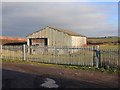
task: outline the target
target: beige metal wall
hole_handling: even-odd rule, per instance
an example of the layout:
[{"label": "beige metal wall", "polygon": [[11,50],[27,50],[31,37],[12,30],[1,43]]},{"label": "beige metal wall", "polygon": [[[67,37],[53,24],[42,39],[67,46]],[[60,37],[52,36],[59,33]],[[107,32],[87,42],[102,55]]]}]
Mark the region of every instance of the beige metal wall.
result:
[{"label": "beige metal wall", "polygon": [[72,47],[79,47],[85,44],[86,44],[86,37],[81,37],[75,36],[71,36],[72,38]]},{"label": "beige metal wall", "polygon": [[[71,38],[72,40],[71,36],[62,32],[56,31],[58,30],[54,30],[52,29],[47,27],[47,28],[44,29],[44,30],[34,33],[33,34],[28,36],[27,38],[48,38],[48,46],[71,46],[72,42]],[[28,44],[29,46],[29,42],[28,40]]]}]

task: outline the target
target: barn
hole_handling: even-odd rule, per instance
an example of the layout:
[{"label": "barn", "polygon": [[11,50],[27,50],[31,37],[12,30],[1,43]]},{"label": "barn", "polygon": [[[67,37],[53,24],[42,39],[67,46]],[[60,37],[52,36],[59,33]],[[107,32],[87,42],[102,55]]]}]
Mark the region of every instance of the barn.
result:
[{"label": "barn", "polygon": [[79,47],[86,44],[86,36],[81,35],[77,33],[67,30],[58,29],[50,26],[48,26],[38,31],[34,32],[33,33],[28,35],[27,38],[27,45],[29,46],[33,45],[38,46],[43,46],[54,47],[52,46],[59,47]]}]

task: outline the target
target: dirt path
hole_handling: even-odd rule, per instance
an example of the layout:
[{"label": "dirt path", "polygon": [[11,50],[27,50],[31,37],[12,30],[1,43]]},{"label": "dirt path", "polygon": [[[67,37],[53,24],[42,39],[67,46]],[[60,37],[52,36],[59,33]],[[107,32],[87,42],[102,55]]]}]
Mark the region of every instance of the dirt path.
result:
[{"label": "dirt path", "polygon": [[[48,67],[44,66],[33,65],[23,64],[7,63],[3,63],[2,65],[3,75],[3,88],[10,87],[8,88],[16,87],[16,88],[20,87],[24,88],[23,87],[29,88],[27,87],[36,88],[41,88],[40,84],[41,85],[44,82],[46,78],[50,78],[54,79],[59,86],[59,87],[68,88],[72,88],[70,87],[77,88],[105,88],[103,87],[110,88],[118,88],[118,75],[116,74],[110,74],[99,72],[92,71],[78,70],[69,69],[65,68],[65,69],[52,66]],[[7,84],[10,83],[12,84]]]}]

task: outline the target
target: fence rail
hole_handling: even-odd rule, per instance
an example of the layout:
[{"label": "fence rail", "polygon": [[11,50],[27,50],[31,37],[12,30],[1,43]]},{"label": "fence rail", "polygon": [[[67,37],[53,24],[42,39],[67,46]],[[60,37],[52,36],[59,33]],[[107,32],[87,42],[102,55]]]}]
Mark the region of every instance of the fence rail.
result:
[{"label": "fence rail", "polygon": [[7,59],[22,60],[26,60],[35,61],[43,63],[47,63],[60,64],[77,65],[92,66],[96,66],[96,67],[100,66],[101,67],[108,66],[113,67],[117,67],[119,66],[118,63],[119,50],[99,50],[98,48],[92,47],[84,48],[76,47],[44,47],[32,46],[28,46],[25,45],[21,46],[1,46],[2,53],[1,58],[3,59]]}]

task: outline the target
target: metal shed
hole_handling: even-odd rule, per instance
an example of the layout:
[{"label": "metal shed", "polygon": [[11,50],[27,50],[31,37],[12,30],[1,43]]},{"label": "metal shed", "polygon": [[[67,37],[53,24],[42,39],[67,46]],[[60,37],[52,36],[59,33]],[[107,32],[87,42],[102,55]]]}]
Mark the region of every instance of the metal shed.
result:
[{"label": "metal shed", "polygon": [[85,44],[86,44],[86,36],[81,35],[77,33],[67,30],[65,30],[54,28],[50,26],[48,26],[38,31],[34,32],[33,33],[28,35],[27,38],[27,45],[29,46],[33,45],[42,46],[47,46],[54,47],[52,46],[61,47],[79,47]]}]

